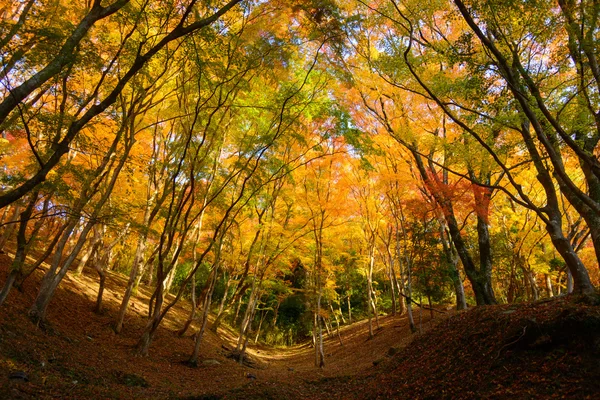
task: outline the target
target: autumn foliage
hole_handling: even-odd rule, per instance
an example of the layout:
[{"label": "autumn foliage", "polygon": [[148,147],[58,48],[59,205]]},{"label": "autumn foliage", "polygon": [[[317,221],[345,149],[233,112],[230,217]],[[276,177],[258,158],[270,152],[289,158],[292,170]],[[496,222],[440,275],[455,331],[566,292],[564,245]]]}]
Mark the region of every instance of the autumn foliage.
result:
[{"label": "autumn foliage", "polygon": [[[11,258],[0,294],[0,306],[36,274],[42,274],[26,314],[41,329],[52,323],[47,314],[64,279],[93,271],[98,280],[93,309],[98,314],[117,308],[109,324],[116,334],[127,332],[132,303],[142,290],[148,290],[147,313],[134,350],[138,355],[152,355],[152,343],[171,312],[185,302],[188,314],[176,329],[179,336],[192,333],[195,342],[187,363],[198,367],[206,333],[228,325],[237,333],[232,355],[242,364],[250,346],[261,341],[275,346],[311,341],[317,368],[328,366],[324,338],[356,320],[367,319],[370,339],[375,337],[383,315],[407,315],[411,331],[418,332],[416,311],[524,302],[570,294],[593,298],[600,283],[600,167],[597,148],[600,138],[597,6],[594,2],[558,0],[520,1],[342,1],[327,0],[269,1],[65,1],[0,1],[0,250]],[[103,291],[114,273],[126,280],[116,306],[106,304]]]}]

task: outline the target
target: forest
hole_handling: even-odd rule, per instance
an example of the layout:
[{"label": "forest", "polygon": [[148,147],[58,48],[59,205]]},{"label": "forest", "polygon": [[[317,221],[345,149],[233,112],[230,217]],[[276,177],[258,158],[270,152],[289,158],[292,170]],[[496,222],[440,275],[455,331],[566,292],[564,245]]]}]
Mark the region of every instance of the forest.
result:
[{"label": "forest", "polygon": [[[498,340],[490,365],[526,342],[540,352],[540,343],[570,343],[579,323],[595,353],[600,353],[600,337],[587,328],[600,326],[600,159],[600,2],[593,0],[79,0],[0,0],[0,346],[2,379],[30,381],[18,373],[37,376],[33,364],[13,358],[8,332],[28,331],[23,348],[75,329],[64,321],[87,321],[103,332],[104,341],[122,342],[127,360],[161,359],[169,348],[191,372],[206,369],[207,349],[222,346],[240,366],[260,363],[259,347],[263,353],[305,348],[312,375],[331,368],[332,346],[344,346],[361,325],[359,349],[367,350],[381,336],[393,343],[416,338],[409,348],[427,349],[424,337],[449,332],[459,335],[481,319],[494,319],[509,335]],[[378,393],[379,398],[444,398],[432,388],[433,392]],[[171,392],[106,394],[99,397],[179,397]],[[534,338],[527,336],[550,314],[559,318]],[[34,392],[23,392],[14,398],[35,398],[49,392],[43,380]],[[308,393],[282,392],[271,398],[313,398]],[[342,390],[344,381],[330,381],[326,390]],[[576,325],[558,319],[576,313]],[[449,397],[477,398],[466,391]],[[233,391],[227,398],[253,398]],[[402,320],[403,335],[393,333]],[[342,372],[321,379],[339,379]],[[352,381],[357,389],[368,383]]]}]

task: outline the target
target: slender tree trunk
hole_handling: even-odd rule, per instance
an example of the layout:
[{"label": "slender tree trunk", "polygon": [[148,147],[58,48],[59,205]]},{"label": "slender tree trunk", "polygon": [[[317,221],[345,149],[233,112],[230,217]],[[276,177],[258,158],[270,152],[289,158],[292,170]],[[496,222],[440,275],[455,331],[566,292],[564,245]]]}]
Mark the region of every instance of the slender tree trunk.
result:
[{"label": "slender tree trunk", "polygon": [[343,347],[343,343],[342,338],[340,332],[340,325],[336,315],[336,330],[338,338],[341,347],[342,345]]},{"label": "slender tree trunk", "polygon": [[566,263],[573,280],[573,288],[572,292],[583,293],[587,294],[596,292],[591,282],[586,268],[572,247],[569,241],[564,235],[559,222],[554,221],[547,225],[550,235],[551,240],[557,250],[562,256]]},{"label": "slender tree trunk", "polygon": [[566,290],[568,294],[570,294],[574,292],[574,281],[573,276],[570,270],[568,268],[567,270],[567,275],[566,273],[567,279]]},{"label": "slender tree trunk", "polygon": [[97,313],[102,313],[102,303],[106,277],[105,268],[107,260],[106,261],[107,256],[103,256],[98,262],[94,263],[95,268],[99,276],[99,286],[98,291],[97,298],[94,311]]},{"label": "slender tree trunk", "polygon": [[522,265],[524,275],[526,278],[528,285],[530,288],[531,297],[530,299],[531,301],[535,301],[539,300],[539,295],[537,285],[532,271],[523,266]]},{"label": "slender tree trunk", "polygon": [[238,351],[239,363],[242,364],[244,359],[248,341],[251,330],[252,323],[257,305],[260,299],[259,291],[262,284],[262,276],[260,281],[257,285],[255,277],[254,279],[248,303],[244,317],[240,326],[240,333],[236,349]]},{"label": "slender tree trunk", "polygon": [[246,332],[249,331],[252,320],[253,312],[256,302],[258,302],[257,295],[257,291],[256,278],[253,278],[253,282],[249,297],[247,306],[240,326],[239,333],[236,350],[240,351],[241,350]]},{"label": "slender tree trunk", "polygon": [[175,262],[173,266],[168,274],[166,279],[164,282],[165,290],[164,288],[165,294],[169,294],[171,289],[178,265],[178,262]]},{"label": "slender tree trunk", "polygon": [[264,310],[259,321],[259,323],[255,337],[254,342],[255,344],[259,342],[258,341],[260,334],[262,325],[266,316],[268,312],[268,310]]},{"label": "slender tree trunk", "polygon": [[466,298],[463,285],[462,280],[460,276],[460,273],[457,267],[457,263],[452,263],[453,267],[451,271],[455,294],[456,294],[456,309],[460,311],[461,310],[466,310],[467,308]]},{"label": "slender tree trunk", "polygon": [[370,289],[367,289],[367,303],[368,301],[367,308],[368,323],[369,333],[369,339],[373,339],[374,337],[373,327],[372,320],[372,313],[371,298],[372,294]]},{"label": "slender tree trunk", "polygon": [[431,296],[429,293],[427,296],[428,301],[428,305],[430,313],[430,320],[433,321],[434,317],[434,313],[432,303]]},{"label": "slender tree trunk", "polygon": [[422,297],[420,294],[419,299],[419,334],[422,334],[422,309],[423,311],[422,302]]},{"label": "slender tree trunk", "polygon": [[401,248],[401,228],[397,213],[394,214],[395,224],[395,242],[394,249],[396,258],[398,262],[400,278],[399,281],[394,273],[394,277],[395,283],[398,291],[400,302],[400,314],[402,315],[408,311],[407,306],[405,299],[406,294],[405,281],[405,266],[404,266]]},{"label": "slender tree trunk", "polygon": [[[3,209],[2,215],[0,218],[0,225],[2,225],[4,224],[8,214],[12,207],[10,204]],[[5,229],[5,226],[1,226],[0,229],[3,233]]]},{"label": "slender tree trunk", "polygon": [[42,279],[39,291],[34,303],[29,312],[30,317],[36,322],[45,323],[47,309],[56,289],[66,274],[82,247],[89,232],[93,226],[93,222],[91,221],[85,225],[75,246],[61,266],[59,267],[62,252],[60,247],[64,248],[69,238],[70,234],[65,236],[61,244],[59,244],[59,249],[51,267],[46,273]]},{"label": "slender tree trunk", "polygon": [[323,319],[322,317],[318,317],[318,350],[320,362],[319,363],[319,368],[324,368],[325,364],[325,359],[323,341],[323,336],[322,325]]},{"label": "slender tree trunk", "polygon": [[237,306],[236,308],[236,312],[233,321],[235,324],[238,319],[241,308],[241,307],[243,303],[243,296],[240,296],[238,300]]},{"label": "slender tree trunk", "polygon": [[315,260],[315,266],[317,297],[317,301],[314,320],[315,324],[314,328],[317,336],[316,349],[316,366],[322,369],[325,365],[325,360],[323,344],[322,319],[321,315],[322,288],[321,278],[322,258],[322,228],[318,234],[316,255]]},{"label": "slender tree trunk", "polygon": [[157,286],[157,290],[155,299],[155,303],[153,307],[152,313],[146,326],[145,329],[136,346],[136,354],[143,356],[147,356],[149,352],[149,348],[155,333],[162,319],[161,317],[161,313],[163,302],[163,285],[159,283]]},{"label": "slender tree trunk", "polygon": [[545,274],[545,279],[547,295],[549,298],[554,296],[553,289],[553,287],[550,275],[549,274]]},{"label": "slender tree trunk", "polygon": [[210,310],[210,306],[212,301],[212,295],[214,291],[215,284],[217,280],[218,272],[218,265],[215,264],[212,273],[207,282],[207,286],[204,297],[203,302],[202,319],[201,326],[194,338],[195,342],[193,352],[188,362],[193,365],[197,365],[202,341],[205,331],[207,323]]},{"label": "slender tree trunk", "polygon": [[393,263],[390,267],[390,270],[388,274],[388,278],[390,283],[390,287],[392,300],[392,315],[397,315],[396,297],[394,279],[393,274]]},{"label": "slender tree trunk", "polygon": [[215,321],[220,318],[223,313],[226,300],[227,300],[228,294],[229,289],[232,281],[231,277],[228,277],[226,281],[224,292],[224,293],[219,304],[219,306]]},{"label": "slender tree trunk", "polygon": [[348,323],[351,324],[352,324],[352,315],[351,300],[351,296],[349,293],[347,297],[348,316]]},{"label": "slender tree trunk", "polygon": [[346,321],[343,315],[341,304],[341,299],[339,299],[338,306],[339,314],[343,324],[346,324]]},{"label": "slender tree trunk", "polygon": [[406,270],[406,296],[405,298],[410,329],[414,333],[417,331],[414,319],[412,305],[413,301],[412,296],[412,267],[410,261],[411,260],[407,260],[405,268]]},{"label": "slender tree trunk", "polygon": [[3,287],[1,291],[0,292],[0,306],[3,304],[11,290],[15,282],[20,275],[20,271],[16,269],[11,269]]},{"label": "slender tree trunk", "polygon": [[0,238],[0,251],[3,251],[5,246],[9,239],[12,235],[19,220],[19,215],[21,207],[21,203],[17,203],[14,207],[12,216],[10,219],[10,223],[6,226],[3,234]]},{"label": "slender tree trunk", "polygon": [[331,338],[332,334],[332,330],[331,323],[330,319],[328,319],[322,318],[322,321],[326,329],[328,338]]},{"label": "slender tree trunk", "polygon": [[139,277],[136,286],[139,286],[141,282],[143,276],[146,275],[146,285],[148,286],[152,286],[154,281],[154,272],[155,264],[154,262],[150,262],[145,264],[145,267]]},{"label": "slender tree trunk", "polygon": [[485,208],[485,215],[478,215],[477,220],[477,228],[480,260],[479,271],[479,278],[485,298],[486,304],[497,304],[492,284],[492,262],[491,247],[488,218],[489,210],[489,199],[481,202],[482,203],[486,203],[480,206]]},{"label": "slender tree trunk", "polygon": [[392,305],[392,315],[397,315],[397,311],[396,286],[395,266],[393,254],[391,250],[391,245],[393,230],[389,229],[385,237],[384,244],[385,244],[387,260],[387,273],[390,286]]},{"label": "slender tree trunk", "polygon": [[244,294],[248,290],[249,286],[247,283],[240,286],[238,284],[239,290],[235,292],[224,308],[224,310],[216,319],[214,323],[210,329],[215,332],[220,325],[222,320],[227,316],[231,309],[235,304],[236,308],[236,312],[233,321],[234,325],[238,318]]},{"label": "slender tree trunk", "polygon": [[15,256],[9,269],[9,274],[3,288],[0,292],[0,306],[4,303],[14,283],[23,276],[23,269],[25,261],[27,243],[26,232],[27,226],[32,214],[35,205],[38,199],[39,190],[32,193],[32,194],[27,206],[23,212],[19,215],[19,228],[17,234],[17,246]]},{"label": "slender tree trunk", "polygon": [[510,276],[509,281],[509,286],[507,296],[507,303],[511,304],[515,301],[516,295],[517,285],[516,278],[515,263],[514,256],[513,256],[510,264],[511,268]]},{"label": "slender tree trunk", "polygon": [[48,246],[44,252],[31,267],[28,272],[23,275],[23,276],[18,278],[14,284],[14,287],[21,288],[27,278],[37,269],[42,265],[51,254],[54,249],[62,236],[63,232],[65,231],[68,226],[68,222],[61,226],[51,242],[48,245]]},{"label": "slender tree trunk", "polygon": [[143,261],[143,254],[146,247],[147,234],[145,231],[140,237],[138,241],[128,281],[119,310],[115,326],[115,332],[119,334],[122,330],[125,317],[131,297],[136,281],[140,266]]},{"label": "slender tree trunk", "polygon": [[196,287],[195,274],[193,274],[191,282],[191,308],[190,315],[186,321],[183,326],[177,333],[178,336],[183,336],[193,321],[194,321],[197,307],[196,294]]},{"label": "slender tree trunk", "polygon": [[83,271],[84,267],[87,265],[90,258],[93,254],[97,252],[103,238],[103,233],[100,228],[97,224],[94,228],[94,234],[92,238],[88,243],[87,249],[84,254],[81,258],[77,268],[75,272],[76,275],[80,275]]},{"label": "slender tree trunk", "polygon": [[[340,325],[338,317],[334,310],[331,300],[329,303],[330,309],[331,312],[334,317],[336,324],[336,332],[341,346],[343,346],[343,344],[339,329]],[[340,310],[340,315],[341,313],[341,308]]]},{"label": "slender tree trunk", "polygon": [[378,329],[380,328],[378,316],[378,311],[376,305],[376,299],[372,281],[374,265],[375,261],[375,235],[373,235],[372,242],[369,251],[370,256],[369,261],[369,268],[367,276],[367,286],[369,306],[371,308],[376,320],[376,324]]},{"label": "slender tree trunk", "polygon": [[459,260],[455,255],[453,251],[451,239],[448,236],[444,219],[440,217],[438,220],[440,225],[440,236],[445,257],[449,270],[450,275],[454,288],[456,299],[456,308],[458,311],[467,309],[466,299],[464,291],[464,287],[460,275],[458,267]]}]

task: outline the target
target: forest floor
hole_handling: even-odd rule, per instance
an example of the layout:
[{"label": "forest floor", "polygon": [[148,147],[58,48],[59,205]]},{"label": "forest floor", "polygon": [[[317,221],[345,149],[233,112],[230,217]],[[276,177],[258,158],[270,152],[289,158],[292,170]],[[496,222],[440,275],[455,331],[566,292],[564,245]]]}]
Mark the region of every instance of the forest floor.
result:
[{"label": "forest floor", "polygon": [[[183,338],[175,334],[188,316],[189,304],[183,301],[171,311],[157,332],[148,357],[134,356],[133,349],[143,329],[149,292],[142,288],[133,301],[122,333],[116,336],[112,327],[126,282],[125,276],[108,273],[102,314],[92,313],[99,281],[93,271],[86,271],[82,276],[67,275],[50,306],[48,316],[49,325],[42,331],[25,316],[36,294],[41,272],[36,273],[25,283],[23,292],[13,291],[0,310],[0,398],[29,399],[67,398],[72,399],[120,398],[225,399],[317,399],[324,398],[357,399],[380,398],[599,398],[600,385],[600,307],[582,299],[566,297],[536,303],[475,308],[464,312],[436,312],[433,320],[427,310],[422,312],[421,334],[411,334],[406,316],[382,316],[374,338],[369,340],[366,320],[341,328],[342,345],[335,334],[325,338],[326,366],[322,369],[314,367],[314,350],[309,344],[282,349],[250,344],[249,353],[254,366],[242,366],[227,356],[235,341],[235,333],[224,326],[216,334],[207,329],[201,352],[202,363],[196,369],[185,364],[193,348],[194,325]],[[4,282],[10,258],[0,254],[0,282]],[[8,378],[17,372],[27,374],[27,380]],[[418,324],[420,313],[414,312]]]}]

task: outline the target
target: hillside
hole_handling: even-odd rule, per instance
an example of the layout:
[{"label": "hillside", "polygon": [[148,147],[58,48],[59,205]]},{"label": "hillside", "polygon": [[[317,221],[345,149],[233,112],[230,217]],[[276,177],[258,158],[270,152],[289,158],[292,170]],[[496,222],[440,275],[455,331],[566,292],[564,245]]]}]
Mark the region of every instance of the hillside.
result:
[{"label": "hillside", "polygon": [[[550,397],[591,398],[600,390],[600,366],[597,362],[600,351],[600,307],[565,298],[533,304],[480,307],[457,315],[437,313],[435,322],[430,321],[428,311],[422,314],[423,335],[411,335],[405,317],[380,317],[381,326],[374,339],[368,340],[366,322],[358,322],[341,330],[342,346],[335,334],[326,339],[325,348],[327,365],[323,370],[315,368],[312,348],[307,345],[283,349],[252,346],[250,351],[254,367],[241,366],[225,356],[234,339],[234,332],[221,328],[217,336],[208,330],[201,354],[203,364],[197,369],[184,364],[193,347],[191,336],[180,338],[174,333],[185,319],[187,302],[178,306],[160,329],[149,357],[135,357],[132,349],[143,327],[146,295],[143,289],[135,302],[122,335],[114,334],[111,325],[118,303],[116,293],[121,293],[125,281],[120,275],[110,274],[107,280],[106,309],[101,316],[92,312],[97,282],[95,275],[84,275],[80,277],[67,276],[50,308],[50,326],[44,331],[36,327],[25,317],[27,308],[33,299],[39,275],[27,281],[23,292],[14,291],[0,312],[0,386],[6,398],[190,398],[201,399],[234,398],[240,399],[293,398],[488,398],[546,398]],[[0,278],[5,279],[7,259],[3,254]],[[28,380],[8,378],[16,372],[25,372]]]},{"label": "hillside", "polygon": [[[380,317],[381,327],[373,340],[367,341],[368,329],[365,322],[358,322],[341,330],[343,347],[335,336],[325,339],[327,366],[322,370],[315,368],[312,348],[307,345],[284,349],[251,346],[250,353],[256,367],[241,366],[227,356],[227,350],[233,347],[235,333],[220,327],[218,336],[207,330],[200,358],[206,362],[197,369],[184,364],[193,348],[192,329],[183,339],[175,334],[187,316],[187,302],[178,305],[160,328],[151,348],[149,357],[133,356],[133,348],[143,328],[148,294],[143,289],[133,303],[123,333],[117,336],[111,327],[118,305],[116,293],[122,293],[125,279],[117,274],[108,274],[105,295],[105,311],[100,315],[92,313],[98,284],[93,271],[87,271],[82,277],[67,275],[49,309],[49,325],[44,332],[32,324],[25,314],[35,295],[41,273],[26,281],[23,292],[13,291],[0,311],[0,387],[13,398],[198,398],[219,398],[282,397],[291,398],[320,397],[323,384],[339,378],[373,371],[373,362],[385,356],[391,346],[405,346],[411,339],[405,317]],[[9,376],[16,371],[26,372],[29,381],[9,380]],[[1,254],[0,280],[5,278],[8,258]],[[430,327],[428,314],[423,313],[423,330]]]},{"label": "hillside", "polygon": [[422,336],[418,337],[407,347],[382,366],[381,370],[361,382],[361,394],[357,398],[538,398],[597,398],[600,391],[600,307],[589,304],[589,299],[564,297],[538,303],[479,307],[449,318]]}]

